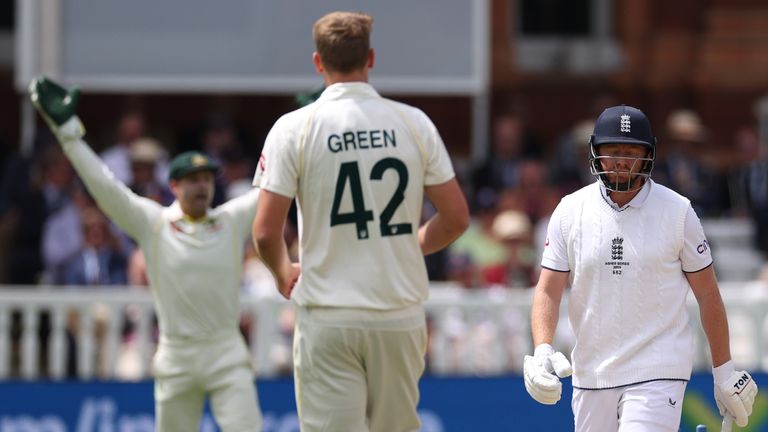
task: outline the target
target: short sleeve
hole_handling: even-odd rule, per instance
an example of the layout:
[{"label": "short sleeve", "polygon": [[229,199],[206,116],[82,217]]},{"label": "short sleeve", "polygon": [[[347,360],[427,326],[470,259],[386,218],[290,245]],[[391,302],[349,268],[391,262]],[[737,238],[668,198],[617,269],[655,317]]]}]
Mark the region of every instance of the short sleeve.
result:
[{"label": "short sleeve", "polygon": [[438,185],[446,182],[456,176],[448,153],[444,143],[437,129],[433,123],[426,115],[422,113],[427,124],[427,138],[428,142],[427,151],[427,164],[424,182],[426,186]]},{"label": "short sleeve", "polygon": [[564,201],[561,201],[552,214],[548,224],[542,259],[541,266],[548,269],[561,272],[566,272],[570,271],[566,241],[563,235],[562,225],[565,214],[564,208],[565,206]]},{"label": "short sleeve", "polygon": [[295,197],[298,187],[298,153],[299,145],[295,128],[291,128],[291,123],[284,117],[277,121],[270,131],[265,141],[264,146],[257,165],[253,181],[253,186],[291,198]]},{"label": "short sleeve", "polygon": [[689,204],[684,223],[684,240],[680,258],[683,271],[689,273],[697,272],[711,265],[713,261],[710,246],[707,240],[701,223],[693,208]]}]

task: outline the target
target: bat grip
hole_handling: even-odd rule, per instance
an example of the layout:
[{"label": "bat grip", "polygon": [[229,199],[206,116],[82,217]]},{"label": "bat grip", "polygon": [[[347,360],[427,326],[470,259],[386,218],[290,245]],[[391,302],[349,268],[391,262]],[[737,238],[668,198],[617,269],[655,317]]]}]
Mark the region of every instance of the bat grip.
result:
[{"label": "bat grip", "polygon": [[723,419],[721,430],[721,432],[732,432],[733,428],[733,423],[734,421],[732,417],[728,414],[726,414]]}]

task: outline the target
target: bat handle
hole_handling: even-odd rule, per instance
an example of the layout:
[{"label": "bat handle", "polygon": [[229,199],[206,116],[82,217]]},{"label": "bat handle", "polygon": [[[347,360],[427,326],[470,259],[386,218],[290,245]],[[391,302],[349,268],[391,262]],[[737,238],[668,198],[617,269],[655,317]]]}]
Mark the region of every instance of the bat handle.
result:
[{"label": "bat handle", "polygon": [[728,414],[726,414],[723,419],[721,430],[721,432],[732,432],[733,428],[733,423],[734,421],[732,417]]}]

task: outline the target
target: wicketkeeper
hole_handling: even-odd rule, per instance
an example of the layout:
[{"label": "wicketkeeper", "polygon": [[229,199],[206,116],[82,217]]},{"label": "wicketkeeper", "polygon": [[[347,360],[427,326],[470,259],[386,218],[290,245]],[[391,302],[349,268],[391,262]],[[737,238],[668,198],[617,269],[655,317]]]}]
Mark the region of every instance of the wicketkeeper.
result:
[{"label": "wicketkeeper", "polygon": [[32,102],[48,124],[85,185],[100,207],[116,224],[136,241],[146,257],[147,271],[158,317],[160,336],[159,346],[153,360],[155,407],[157,431],[198,431],[205,398],[209,397],[212,410],[220,429],[225,432],[261,431],[262,420],[255,389],[250,354],[238,328],[240,283],[245,242],[248,238],[258,199],[257,188],[214,209],[210,208],[218,164],[199,152],[186,152],[176,157],[170,164],[170,187],[177,201],[167,207],[135,194],[117,179],[83,140],[84,128],[76,113],[79,90],[63,88],[46,77],[32,80],[29,89]]}]

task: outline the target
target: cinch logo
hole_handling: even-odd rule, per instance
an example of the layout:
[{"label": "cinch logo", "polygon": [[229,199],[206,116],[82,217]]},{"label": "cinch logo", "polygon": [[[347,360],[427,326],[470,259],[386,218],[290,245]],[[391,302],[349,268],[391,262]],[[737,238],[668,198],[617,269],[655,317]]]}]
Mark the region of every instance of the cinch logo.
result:
[{"label": "cinch logo", "polygon": [[624,114],[620,116],[620,132],[625,133],[627,133],[631,132],[630,116],[628,114]]},{"label": "cinch logo", "polygon": [[624,239],[620,237],[617,237],[612,240],[611,255],[611,260],[623,260],[623,243]]},{"label": "cinch logo", "polygon": [[697,249],[696,249],[699,254],[703,254],[705,252],[709,249],[709,244],[707,240],[705,238],[702,243],[697,246]]}]

